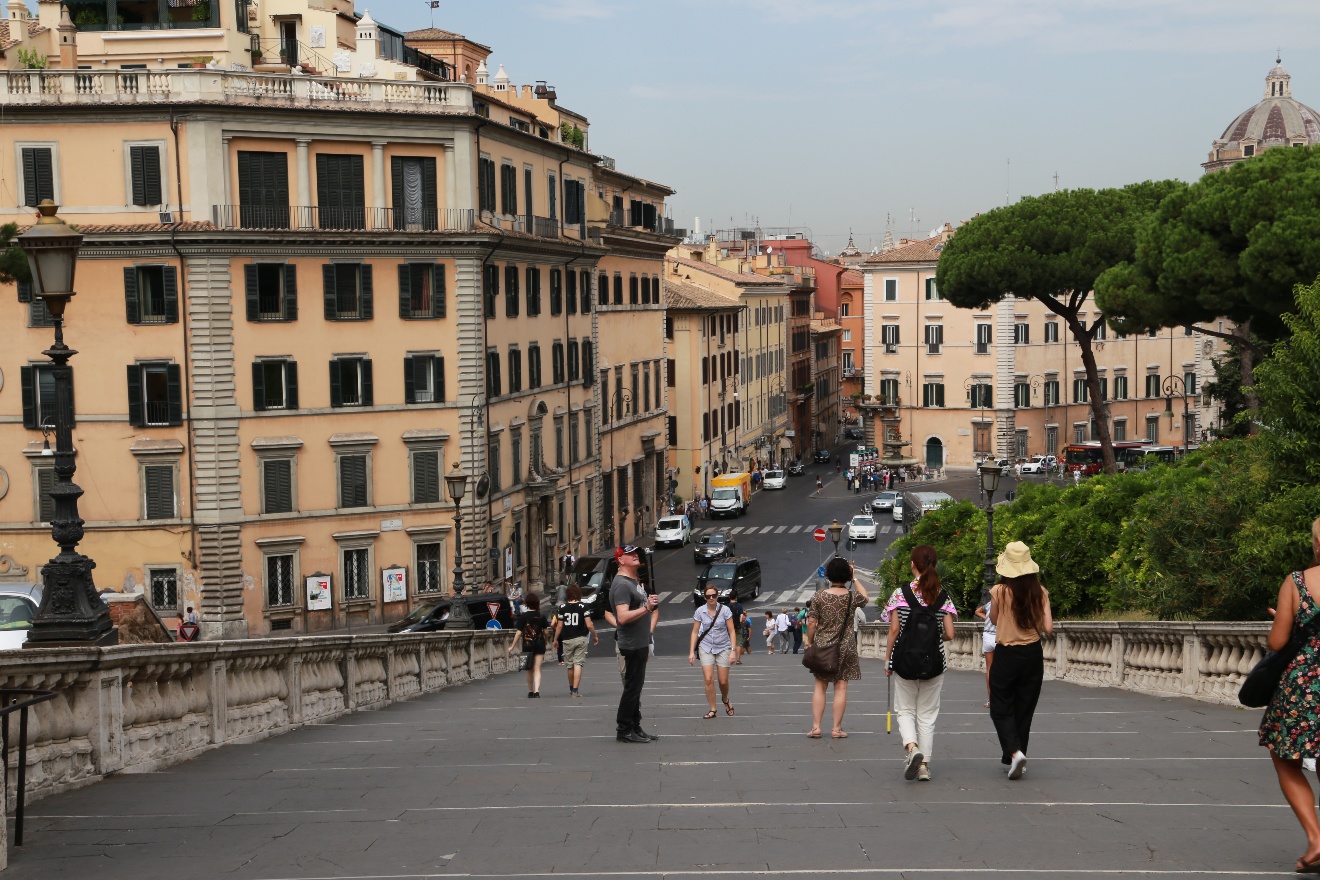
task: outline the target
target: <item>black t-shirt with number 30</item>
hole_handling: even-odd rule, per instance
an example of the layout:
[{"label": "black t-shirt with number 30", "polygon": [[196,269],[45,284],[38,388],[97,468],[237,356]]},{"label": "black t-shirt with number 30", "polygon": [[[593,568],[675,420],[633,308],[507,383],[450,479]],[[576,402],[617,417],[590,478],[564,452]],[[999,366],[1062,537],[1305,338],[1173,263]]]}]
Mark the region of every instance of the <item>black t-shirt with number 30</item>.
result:
[{"label": "black t-shirt with number 30", "polygon": [[587,610],[581,602],[569,602],[559,606],[558,617],[562,624],[560,636],[561,641],[566,641],[588,635],[588,630],[586,624]]}]

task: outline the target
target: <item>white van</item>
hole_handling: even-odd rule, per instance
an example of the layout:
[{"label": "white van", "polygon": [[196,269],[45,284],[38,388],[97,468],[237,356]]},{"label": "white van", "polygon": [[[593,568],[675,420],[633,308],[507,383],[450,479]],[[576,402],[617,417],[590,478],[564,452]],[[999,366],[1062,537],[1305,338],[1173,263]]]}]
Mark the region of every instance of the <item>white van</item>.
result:
[{"label": "white van", "polygon": [[672,545],[681,547],[691,542],[691,524],[688,516],[680,514],[661,518],[656,524],[655,537],[655,545],[659,547]]}]

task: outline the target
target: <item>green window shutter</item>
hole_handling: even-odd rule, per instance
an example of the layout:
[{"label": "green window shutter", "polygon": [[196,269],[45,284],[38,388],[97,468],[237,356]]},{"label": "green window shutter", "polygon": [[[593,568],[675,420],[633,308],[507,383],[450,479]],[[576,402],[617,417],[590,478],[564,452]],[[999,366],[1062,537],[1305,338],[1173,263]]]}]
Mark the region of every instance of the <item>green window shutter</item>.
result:
[{"label": "green window shutter", "polygon": [[362,406],[370,406],[374,405],[374,400],[372,374],[372,361],[369,359],[361,359],[361,394]]},{"label": "green window shutter", "polygon": [[405,225],[404,163],[403,158],[396,156],[391,158],[391,177],[393,228],[397,230],[403,229]]},{"label": "green window shutter", "polygon": [[52,492],[56,482],[56,476],[53,467],[43,467],[37,469],[37,478],[39,502],[39,513],[40,521],[46,523],[53,521],[55,514],[55,505]]},{"label": "green window shutter", "polygon": [[432,291],[433,299],[432,312],[434,317],[443,318],[447,317],[446,278],[445,265],[437,263],[433,267],[433,280]]},{"label": "green window shutter", "polygon": [[435,402],[446,402],[445,385],[445,379],[444,358],[440,356],[432,358],[432,367],[434,371],[433,379],[434,397]]},{"label": "green window shutter", "polygon": [[412,404],[416,403],[414,363],[416,359],[412,357],[404,357],[405,404]]},{"label": "green window shutter", "polygon": [[36,208],[43,199],[54,199],[52,150],[47,147],[22,148],[25,205]]},{"label": "green window shutter", "polygon": [[35,372],[33,366],[20,366],[22,410],[23,423],[26,428],[38,428],[36,411]]},{"label": "green window shutter", "polygon": [[292,493],[292,462],[287,459],[276,459],[263,462],[263,480],[264,500],[263,513],[269,514],[293,512]]},{"label": "green window shutter", "polygon": [[131,266],[123,268],[125,294],[126,316],[127,323],[131,325],[140,323],[140,313],[138,293],[137,272],[136,267]]},{"label": "green window shutter", "polygon": [[136,364],[127,365],[128,412],[130,425],[140,427],[146,424],[142,390],[141,371],[141,366]]},{"label": "green window shutter", "polygon": [[296,265],[289,263],[284,265],[284,289],[283,293],[285,317],[286,321],[297,321],[297,272]]},{"label": "green window shutter", "polygon": [[434,156],[421,159],[423,194],[423,229],[439,229],[438,210],[437,177],[437,164]]},{"label": "green window shutter", "polygon": [[366,464],[366,456],[354,455],[340,458],[341,501],[340,506],[346,508],[367,506],[368,502]]},{"label": "green window shutter", "polygon": [[33,300],[33,288],[30,282],[20,280],[16,284],[18,301],[20,304],[31,303]]},{"label": "green window shutter", "polygon": [[337,300],[336,268],[334,263],[328,263],[323,266],[323,282],[324,316],[326,320],[336,320],[338,316]]},{"label": "green window shutter", "polygon": [[285,409],[290,410],[295,410],[299,408],[298,395],[298,373],[296,360],[285,361]]},{"label": "green window shutter", "polygon": [[439,486],[439,454],[435,451],[418,451],[413,454],[413,503],[435,503],[440,501]]},{"label": "green window shutter", "polygon": [[259,300],[258,277],[258,267],[254,264],[246,264],[244,268],[246,314],[247,321],[259,321]]},{"label": "green window shutter", "polygon": [[175,504],[172,466],[147,466],[143,468],[144,476],[146,501],[145,520],[171,519],[175,517]]},{"label": "green window shutter", "polygon": [[165,266],[162,271],[164,288],[165,304],[165,323],[179,323],[179,299],[177,277],[177,268],[173,266]]},{"label": "green window shutter", "polygon": [[413,317],[411,306],[411,265],[407,263],[401,263],[398,267],[398,302],[399,318],[408,319]]},{"label": "green window shutter", "polygon": [[340,407],[343,405],[342,398],[341,377],[342,363],[338,360],[332,360],[329,363],[330,395],[331,399],[330,403],[331,407]]},{"label": "green window shutter", "polygon": [[360,268],[360,319],[369,320],[373,318],[374,311],[373,282],[372,267],[368,264],[362,264]]},{"label": "green window shutter", "polygon": [[183,406],[181,380],[181,367],[177,364],[167,364],[166,369],[166,381],[169,425],[181,425],[183,420],[182,416]]},{"label": "green window shutter", "polygon": [[253,411],[263,411],[266,409],[265,398],[265,379],[264,364],[260,361],[256,361],[252,365]]}]

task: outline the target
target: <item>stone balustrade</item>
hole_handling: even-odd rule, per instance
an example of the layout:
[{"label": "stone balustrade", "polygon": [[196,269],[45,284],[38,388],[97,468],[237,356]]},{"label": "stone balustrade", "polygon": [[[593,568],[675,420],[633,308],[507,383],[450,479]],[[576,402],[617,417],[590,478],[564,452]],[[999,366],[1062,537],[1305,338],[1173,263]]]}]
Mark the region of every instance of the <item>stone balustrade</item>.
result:
[{"label": "stone balustrade", "polygon": [[[1092,622],[1056,622],[1053,634],[1044,638],[1045,677],[1092,686],[1113,686],[1152,694],[1179,695],[1220,703],[1234,704],[1243,679],[1267,651],[1268,623]],[[957,623],[954,640],[947,646],[950,666],[957,669],[983,669],[981,625],[974,623]],[[883,656],[888,627],[879,623],[866,625],[861,632],[861,656],[878,659]]]},{"label": "stone balustrade", "polygon": [[472,87],[465,83],[408,82],[342,77],[318,77],[284,74],[265,74],[208,69],[156,69],[148,70],[0,70],[0,105],[36,105],[217,103],[418,113],[465,113],[473,110]]},{"label": "stone balustrade", "polygon": [[[30,710],[27,773],[27,801],[89,783],[115,772],[147,772],[185,761],[221,744],[252,742],[308,724],[326,722],[350,712],[375,709],[453,685],[517,669],[516,659],[507,654],[514,632],[481,630],[399,635],[316,636],[299,638],[32,650],[0,654],[0,687],[56,689],[59,696]],[[9,793],[15,791],[17,720],[12,718]]]}]

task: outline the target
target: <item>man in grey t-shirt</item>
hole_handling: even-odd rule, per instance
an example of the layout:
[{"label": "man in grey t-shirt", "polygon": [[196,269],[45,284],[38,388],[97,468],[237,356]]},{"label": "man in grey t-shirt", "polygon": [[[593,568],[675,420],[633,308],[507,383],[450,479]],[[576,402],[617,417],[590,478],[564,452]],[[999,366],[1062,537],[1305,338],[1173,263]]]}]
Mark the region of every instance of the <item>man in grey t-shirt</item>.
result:
[{"label": "man in grey t-shirt", "polygon": [[616,718],[616,739],[621,742],[644,743],[659,739],[641,730],[640,701],[649,654],[651,633],[651,614],[658,604],[658,596],[648,594],[638,581],[640,563],[638,547],[631,545],[617,547],[614,554],[618,565],[618,573],[611,584],[609,598],[617,624],[618,647],[625,664],[623,690]]}]

